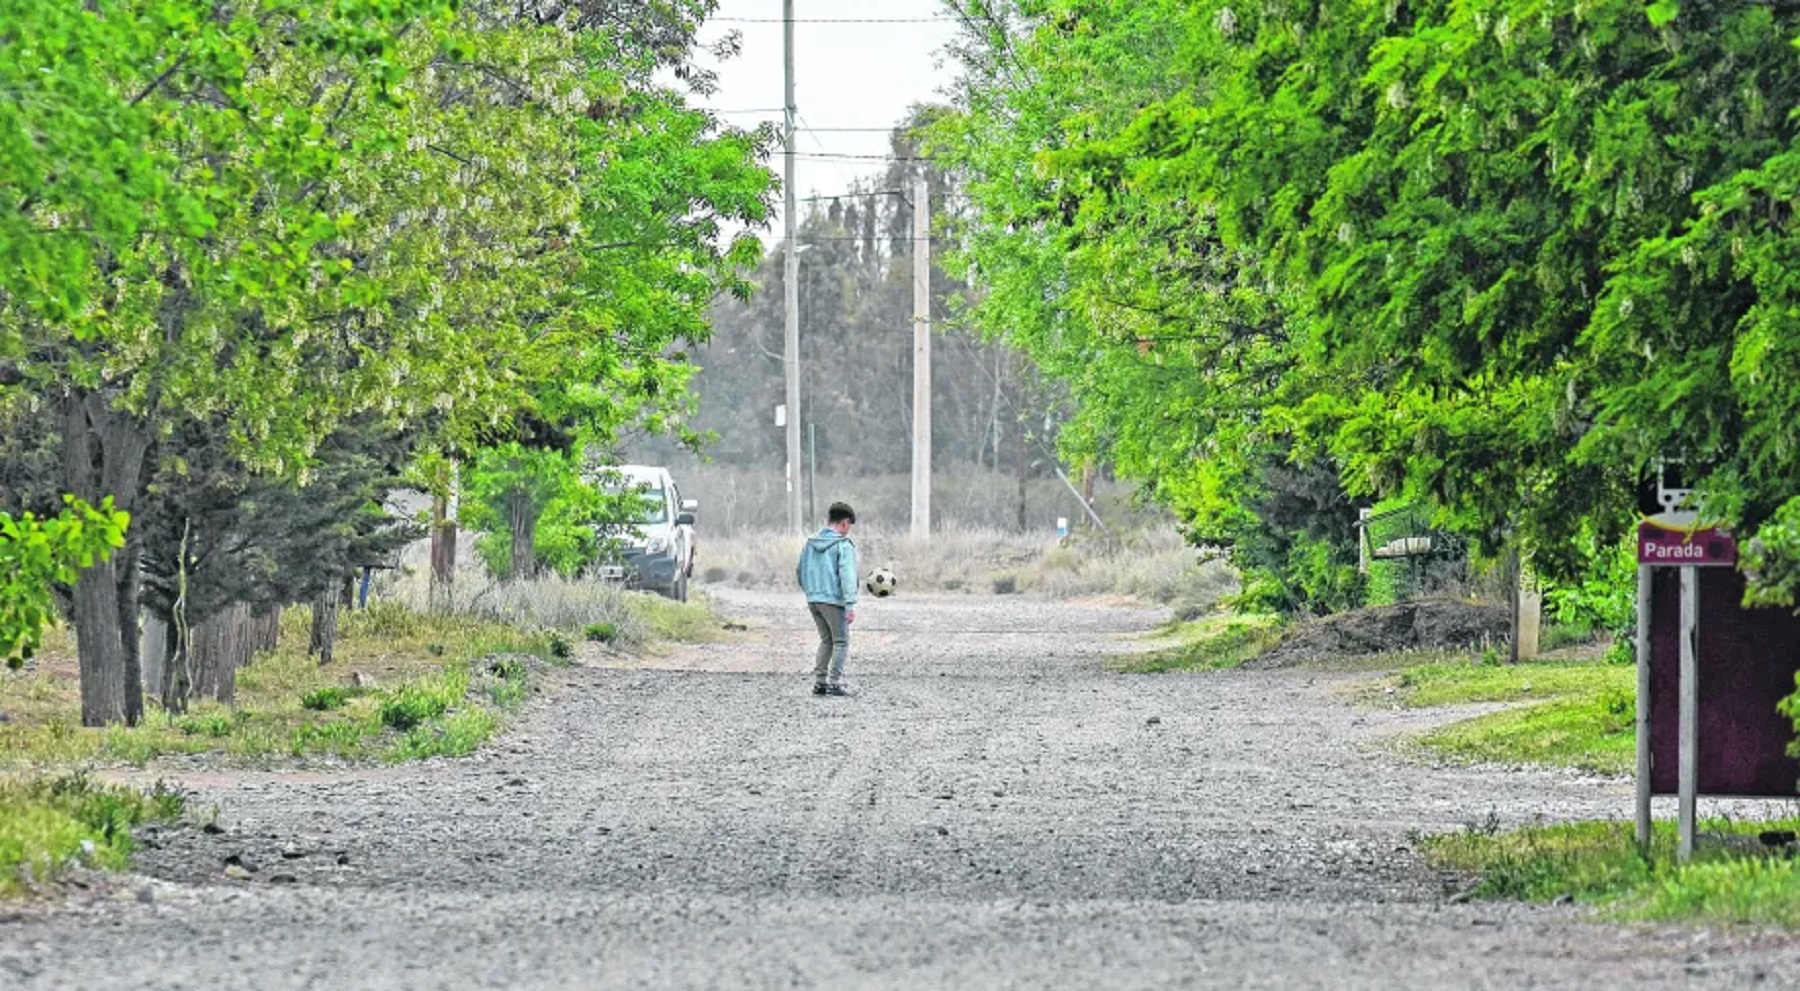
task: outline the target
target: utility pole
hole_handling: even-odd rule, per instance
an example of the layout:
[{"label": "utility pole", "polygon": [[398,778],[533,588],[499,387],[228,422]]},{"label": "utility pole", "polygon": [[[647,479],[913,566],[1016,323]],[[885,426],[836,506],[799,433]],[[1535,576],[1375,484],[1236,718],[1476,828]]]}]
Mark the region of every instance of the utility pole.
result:
[{"label": "utility pole", "polygon": [[786,410],[786,465],[784,474],[789,528],[796,533],[804,532],[805,524],[802,514],[802,490],[798,476],[802,462],[800,420],[799,285],[799,267],[795,241],[797,202],[795,153],[797,112],[795,96],[794,0],[784,0],[784,112],[785,116],[784,181],[784,274],[785,308],[784,361]]},{"label": "utility pole", "polygon": [[931,459],[932,455],[931,384],[929,193],[927,181],[922,175],[915,184],[913,211],[914,267],[914,368],[911,536],[928,540],[931,528]]}]

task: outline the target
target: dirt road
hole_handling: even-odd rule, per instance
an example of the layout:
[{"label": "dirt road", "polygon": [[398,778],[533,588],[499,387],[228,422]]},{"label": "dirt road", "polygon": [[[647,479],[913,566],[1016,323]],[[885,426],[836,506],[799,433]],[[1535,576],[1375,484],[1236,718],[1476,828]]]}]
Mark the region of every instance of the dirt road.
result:
[{"label": "dirt road", "polygon": [[[1800,982],[1800,949],[1785,941],[1676,928],[1595,925],[1574,909],[1448,903],[1447,885],[1414,857],[1407,836],[1478,819],[1629,815],[1624,784],[1554,773],[1430,769],[1398,763],[1370,744],[1433,717],[1357,709],[1342,702],[1343,679],[1297,671],[1137,677],[1107,673],[1103,661],[1160,618],[1142,608],[1005,598],[907,596],[866,606],[853,638],[854,700],[808,696],[810,623],[788,596],[722,591],[725,610],[751,627],[728,642],[608,667],[592,659],[506,739],[480,757],[338,776],[268,774],[198,779],[200,803],[219,803],[223,834],[186,830],[162,837],[115,895],[0,924],[0,988],[642,988],[646,987],[1251,988],[1785,987]],[[226,857],[251,871],[248,881],[225,876]]]}]

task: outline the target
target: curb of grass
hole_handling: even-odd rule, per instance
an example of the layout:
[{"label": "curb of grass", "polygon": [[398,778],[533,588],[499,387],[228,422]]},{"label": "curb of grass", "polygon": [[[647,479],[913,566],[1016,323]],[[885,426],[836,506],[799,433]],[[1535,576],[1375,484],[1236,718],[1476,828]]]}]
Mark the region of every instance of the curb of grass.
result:
[{"label": "curb of grass", "polygon": [[1649,857],[1638,852],[1632,823],[1589,821],[1501,830],[1491,816],[1489,822],[1467,826],[1463,831],[1419,838],[1416,846],[1433,867],[1470,874],[1475,881],[1466,898],[1578,903],[1618,921],[1684,921],[1787,928],[1800,927],[1800,859],[1791,838],[1800,827],[1800,818],[1746,822],[1712,819],[1699,824],[1702,841],[1691,864],[1674,861],[1675,824],[1667,821],[1654,823]]},{"label": "curb of grass", "polygon": [[1282,624],[1278,617],[1262,614],[1230,614],[1189,621],[1171,621],[1152,636],[1151,641],[1166,644],[1151,651],[1128,656],[1112,663],[1113,671],[1132,674],[1152,674],[1191,671],[1213,671],[1237,668],[1272,648],[1280,639]]}]

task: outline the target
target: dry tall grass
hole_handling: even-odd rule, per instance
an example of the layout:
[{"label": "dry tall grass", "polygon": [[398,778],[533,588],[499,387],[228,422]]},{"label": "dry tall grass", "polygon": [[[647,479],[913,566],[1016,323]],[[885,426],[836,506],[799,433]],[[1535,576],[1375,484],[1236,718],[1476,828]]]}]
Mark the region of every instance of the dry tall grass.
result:
[{"label": "dry tall grass", "polygon": [[[685,497],[698,499],[702,542],[713,534],[726,537],[781,529],[785,519],[785,497],[780,472],[711,465],[671,465]],[[1016,478],[1009,472],[997,473],[975,465],[960,465],[933,473],[933,518],[949,530],[1011,530],[1019,528],[1019,493]],[[866,476],[820,474],[815,483],[810,517],[821,518],[832,501],[846,501],[856,507],[860,519],[867,525],[904,528],[911,515],[911,479],[909,474]],[[1027,480],[1024,529],[1050,535],[1059,516],[1077,522],[1083,514],[1080,503],[1060,480],[1052,477]],[[1167,521],[1166,514],[1133,504],[1131,487],[1114,481],[1096,484],[1095,503],[1108,525],[1130,528]]]},{"label": "dry tall grass", "polygon": [[613,583],[581,579],[565,579],[552,575],[522,582],[495,581],[482,567],[459,569],[455,581],[439,601],[432,602],[427,570],[401,570],[376,589],[376,600],[395,601],[417,613],[439,612],[531,630],[581,631],[593,624],[611,624],[620,643],[641,644],[652,636],[649,615],[640,600],[648,593],[630,592]]},{"label": "dry tall grass", "polygon": [[[855,535],[863,572],[886,566],[899,577],[901,589],[960,591],[987,594],[1031,593],[1060,598],[1117,595],[1176,605],[1178,613],[1188,617],[1204,614],[1237,588],[1236,578],[1224,561],[1203,556],[1172,528],[1159,528],[1111,538],[1083,537],[1063,542],[988,528],[946,528],[925,541],[883,529],[859,527]],[[792,585],[799,540],[784,532],[766,530],[704,541],[700,566],[704,581],[748,587],[783,588]]]}]

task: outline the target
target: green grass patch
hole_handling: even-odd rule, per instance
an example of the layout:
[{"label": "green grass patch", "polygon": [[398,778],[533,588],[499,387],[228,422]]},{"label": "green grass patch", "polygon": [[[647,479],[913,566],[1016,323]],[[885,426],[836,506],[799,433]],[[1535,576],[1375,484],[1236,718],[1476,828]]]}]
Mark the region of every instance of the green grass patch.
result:
[{"label": "green grass patch", "polygon": [[1196,621],[1173,623],[1161,635],[1175,641],[1174,645],[1126,659],[1118,664],[1118,670],[1130,673],[1153,673],[1234,668],[1272,648],[1279,640],[1281,632],[1280,622],[1276,617],[1258,614],[1213,617]]},{"label": "green grass patch", "polygon": [[185,796],[159,784],[149,791],[99,784],[82,774],[55,778],[0,782],[0,897],[16,897],[37,884],[52,880],[72,863],[102,869],[119,869],[126,864],[131,848],[131,828],[141,823],[177,819],[185,810]]},{"label": "green grass patch", "polygon": [[[480,721],[459,714],[471,708],[507,709],[527,695],[525,658],[549,655],[549,636],[465,616],[419,614],[390,603],[344,614],[334,664],[323,667],[304,653],[311,616],[305,608],[289,609],[283,619],[282,646],[238,671],[235,707],[200,701],[181,714],[169,714],[152,704],[141,726],[81,727],[72,639],[54,636],[32,671],[0,672],[0,708],[10,719],[0,726],[0,767],[52,767],[83,763],[142,765],[167,755],[213,753],[232,763],[264,764],[272,759],[323,756],[353,760],[379,759],[400,752],[424,752],[422,747],[399,748],[398,741],[414,732],[432,733],[455,718],[455,750],[467,752]],[[491,658],[507,658],[494,672],[485,666]],[[349,684],[355,671],[366,688]],[[486,723],[490,736],[498,719]]]},{"label": "green grass patch", "polygon": [[684,604],[649,594],[641,594],[633,604],[633,610],[643,621],[651,638],[682,643],[703,643],[718,639],[722,626],[721,620],[707,601],[700,597]]},{"label": "green grass patch", "polygon": [[[141,726],[82,728],[74,637],[65,627],[52,628],[29,671],[0,670],[0,767],[50,768],[92,763],[140,765],[169,755],[217,754],[227,763],[263,764],[277,758],[394,759],[471,751],[496,731],[505,713],[529,696],[532,662],[566,663],[580,637],[612,635],[614,646],[629,649],[654,639],[695,642],[717,638],[723,623],[704,600],[683,604],[586,582],[504,584],[471,590],[463,608],[446,612],[417,611],[393,600],[342,613],[334,663],[324,667],[305,653],[311,617],[305,606],[285,610],[279,646],[238,671],[235,705],[199,702],[184,713],[166,713],[152,700]],[[507,595],[506,607],[484,612],[476,606]]]},{"label": "green grass patch", "polygon": [[1603,695],[1620,692],[1631,693],[1635,688],[1635,669],[1595,663],[1573,662],[1534,662],[1515,665],[1446,662],[1417,665],[1403,670],[1395,679],[1397,701],[1412,708],[1473,703],[1527,701]]},{"label": "green grass patch", "polygon": [[1527,764],[1573,768],[1604,774],[1625,774],[1635,761],[1635,669],[1601,662],[1534,662],[1515,665],[1442,661],[1410,667],[1382,683],[1395,691],[1379,695],[1411,708],[1480,703],[1525,703],[1507,709],[1461,721],[1427,732],[1414,741],[1423,751],[1438,758],[1467,763]]},{"label": "green grass patch", "polygon": [[447,717],[416,726],[403,735],[384,756],[392,763],[438,756],[463,756],[473,752],[497,730],[499,722],[493,710],[481,707],[470,707],[451,713]]},{"label": "green grass patch", "polygon": [[1433,754],[1466,763],[1526,764],[1573,768],[1597,773],[1617,775],[1629,772],[1635,760],[1634,704],[1630,693],[1610,693],[1600,696],[1571,697],[1476,717],[1431,731],[1418,738],[1418,744]]},{"label": "green grass patch", "polygon": [[1474,897],[1551,901],[1565,896],[1598,907],[1617,919],[1651,921],[1678,920],[1792,927],[1800,924],[1800,863],[1788,850],[1762,847],[1759,833],[1800,830],[1800,818],[1776,821],[1702,821],[1694,861],[1682,866],[1674,860],[1675,826],[1670,822],[1655,822],[1649,858],[1639,853],[1630,823],[1590,822],[1527,827],[1502,833],[1492,822],[1460,832],[1421,839],[1420,848],[1433,866],[1476,874]]}]

